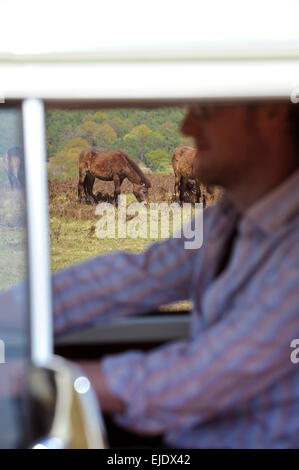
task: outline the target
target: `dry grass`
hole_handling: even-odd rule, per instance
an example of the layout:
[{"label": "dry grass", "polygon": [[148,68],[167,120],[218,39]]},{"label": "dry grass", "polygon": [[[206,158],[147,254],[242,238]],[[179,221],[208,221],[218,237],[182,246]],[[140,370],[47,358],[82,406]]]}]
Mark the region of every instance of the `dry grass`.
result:
[{"label": "dry grass", "polygon": [[[99,218],[95,213],[95,206],[84,202],[80,204],[77,197],[77,178],[67,178],[65,179],[54,179],[49,181],[49,204],[52,259],[52,267],[55,271],[75,261],[79,261],[91,256],[115,250],[141,251],[153,240],[149,239],[132,239],[128,238],[122,239],[115,238],[103,239],[98,239],[95,233],[95,226]],[[171,203],[173,199],[174,176],[165,174],[149,174],[152,186],[149,191],[149,202],[164,202]],[[98,195],[98,200],[112,202],[114,187],[113,183],[96,180],[93,192]],[[137,201],[132,193],[132,184],[125,180],[122,186],[122,193],[127,194],[127,204]],[[189,201],[194,200],[195,194],[193,190],[186,196]],[[211,201],[211,197],[206,193],[208,205]]]},{"label": "dry grass", "polygon": [[[77,191],[78,178],[66,178],[64,179],[50,179],[49,184],[50,217],[62,217],[73,220],[96,220],[94,206],[84,203],[78,204]],[[174,177],[172,174],[152,174],[147,175],[151,182],[152,186],[149,190],[149,202],[160,202],[164,201],[170,203],[173,201]],[[109,202],[113,202],[114,182],[107,182],[96,180],[93,190],[94,194],[98,195],[98,200]],[[132,193],[132,184],[126,179],[121,188],[122,193],[129,195],[128,202],[136,201]],[[195,191],[193,190],[186,193],[185,201],[195,202]],[[204,188],[202,188],[206,195],[207,203],[211,203],[211,196],[204,191]]]},{"label": "dry grass", "polygon": [[22,191],[18,190],[11,191],[8,182],[1,182],[0,185],[0,292],[9,288],[14,284],[24,278],[26,271],[26,242],[25,219],[25,210],[24,197]]}]

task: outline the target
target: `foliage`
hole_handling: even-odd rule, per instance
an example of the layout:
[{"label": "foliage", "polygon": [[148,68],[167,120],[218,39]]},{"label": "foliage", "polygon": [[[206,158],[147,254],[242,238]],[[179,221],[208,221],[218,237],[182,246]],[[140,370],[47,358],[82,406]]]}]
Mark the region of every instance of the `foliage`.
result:
[{"label": "foliage", "polygon": [[51,158],[48,165],[48,169],[49,177],[57,177],[61,178],[69,176],[77,176],[78,172],[78,157],[81,151],[89,146],[87,140],[80,138],[75,138],[68,142],[62,151],[56,153],[54,157]]},{"label": "foliage", "polygon": [[182,136],[179,131],[179,127],[184,115],[184,108],[133,109],[101,109],[96,111],[84,110],[48,110],[46,114],[47,122],[47,147],[50,175],[53,176],[61,174],[71,176],[77,175],[75,151],[82,150],[82,142],[78,141],[78,146],[72,143],[77,139],[84,139],[86,147],[91,146],[106,150],[119,149],[127,152],[137,163],[148,166],[151,171],[171,171],[171,159],[173,151],[181,144],[190,143],[190,139]]},{"label": "foliage", "polygon": [[94,114],[93,119],[94,121],[100,124],[108,119],[108,118],[107,114],[104,113],[100,111],[99,111]]},{"label": "foliage", "polygon": [[90,119],[84,119],[84,120],[78,129],[79,135],[83,138],[87,140],[89,146],[96,146],[96,138],[100,130],[100,125]]},{"label": "foliage", "polygon": [[135,135],[130,134],[126,134],[123,139],[123,150],[127,152],[133,159],[138,160],[138,156],[140,152],[140,142],[137,136]]},{"label": "foliage", "polygon": [[112,143],[116,140],[117,136],[116,132],[114,130],[110,125],[105,122],[105,123],[99,125],[99,127],[95,137],[95,142],[97,147],[99,147],[103,149],[109,149]]},{"label": "foliage", "polygon": [[145,155],[146,162],[153,170],[154,171],[165,171],[169,170],[169,160],[168,155],[166,151],[160,148],[157,149],[149,152]]},{"label": "foliage", "polygon": [[46,124],[47,146],[47,154],[48,160],[59,151],[63,148],[66,143],[66,134],[67,136],[67,140],[80,135],[76,133],[78,127],[82,122],[84,118],[88,115],[88,110],[73,110],[71,111],[59,109],[53,110],[46,110]]},{"label": "foliage", "polygon": [[65,150],[69,150],[75,148],[82,148],[82,149],[86,147],[87,143],[88,142],[84,139],[79,137],[77,138],[71,139],[64,148]]}]

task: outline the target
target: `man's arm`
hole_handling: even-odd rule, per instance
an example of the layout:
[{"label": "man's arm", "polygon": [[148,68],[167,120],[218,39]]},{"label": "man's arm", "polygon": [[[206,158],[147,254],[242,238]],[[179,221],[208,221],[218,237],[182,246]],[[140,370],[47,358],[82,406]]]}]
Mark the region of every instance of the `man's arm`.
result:
[{"label": "man's arm", "polygon": [[[107,395],[99,393],[99,397],[104,410],[118,412],[117,421],[125,427],[144,434],[154,434],[169,431],[183,424],[187,427],[207,421],[258,395],[291,371],[294,366],[290,360],[290,340],[299,334],[298,306],[299,302],[298,281],[298,272],[287,270],[276,282],[266,283],[259,297],[249,306],[242,311],[234,310],[209,329],[202,331],[195,340],[175,342],[146,353],[135,351],[104,358],[100,364],[100,377],[105,386],[116,399],[112,406],[106,402]],[[280,293],[278,302],[276,292]],[[99,382],[95,387],[99,389]]]},{"label": "man's arm", "polygon": [[83,370],[84,374],[88,377],[92,384],[94,390],[100,403],[102,411],[109,413],[123,413],[125,410],[125,404],[123,400],[111,392],[107,385],[106,379],[99,361],[77,361],[76,364]]},{"label": "man's arm", "polygon": [[54,275],[52,279],[53,290],[54,326],[56,334],[86,325],[149,311],[163,304],[188,298],[195,261],[198,257],[199,251],[184,248],[184,239],[172,238],[164,242],[151,245],[147,250],[140,254],[136,254],[120,252],[101,256],[70,267]]}]

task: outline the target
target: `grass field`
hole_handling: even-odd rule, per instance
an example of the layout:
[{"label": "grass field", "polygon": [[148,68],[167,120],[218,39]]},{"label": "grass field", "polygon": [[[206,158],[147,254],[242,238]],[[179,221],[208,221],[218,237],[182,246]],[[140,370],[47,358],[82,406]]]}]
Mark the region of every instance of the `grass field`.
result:
[{"label": "grass field", "polygon": [[[77,200],[77,179],[73,178],[50,180],[49,185],[50,217],[51,249],[51,254],[52,270],[60,269],[68,265],[85,259],[88,257],[94,256],[116,250],[123,250],[137,252],[141,251],[153,240],[139,238],[135,239],[127,238],[122,239],[114,238],[100,239],[96,236],[95,227],[99,219],[95,212],[95,206],[84,203],[79,204]],[[150,201],[155,202],[171,199],[171,176],[165,175],[152,175],[152,181],[153,187],[150,191]],[[94,194],[101,192],[102,196],[105,201],[110,201],[113,194],[114,187],[113,183],[107,182],[102,182],[97,179],[94,189]],[[125,181],[122,188],[123,192],[127,195],[127,203],[136,202],[135,198],[131,193],[131,186],[129,182]]]},{"label": "grass field", "polygon": [[[68,265],[90,257],[116,250],[124,250],[138,253],[155,240],[149,238],[138,238],[134,239],[128,238],[111,238],[99,239],[96,234],[95,228],[99,218],[95,213],[96,206],[84,203],[79,204],[77,200],[77,179],[72,178],[54,179],[49,181],[50,222],[51,244],[51,255],[52,269],[55,271]],[[174,179],[173,175],[151,174],[149,176],[152,186],[149,192],[149,202],[172,202]],[[114,188],[113,183],[96,180],[94,194],[101,193],[102,200],[111,202]],[[131,185],[127,180],[123,183],[122,190],[127,196],[127,203],[137,202],[131,191]]]},{"label": "grass field", "polygon": [[[108,238],[100,239],[96,234],[96,225],[100,218],[95,213],[96,206],[84,203],[79,204],[77,198],[77,178],[58,178],[49,180],[49,209],[51,252],[51,270],[55,271],[86,259],[116,250],[123,250],[131,252],[141,252],[151,243],[155,241],[149,237],[145,238]],[[24,199],[21,191],[11,190],[7,182],[0,182],[0,290],[5,290],[24,277],[26,270],[25,234],[24,223],[25,210]],[[173,199],[174,178],[172,174],[148,174],[152,186],[149,192],[149,202],[162,202],[171,203]],[[105,201],[111,202],[115,185],[111,182],[104,182],[97,180],[94,187],[94,192]],[[122,192],[127,195],[127,204],[137,201],[131,192],[132,186],[126,179],[122,186]],[[191,201],[194,196],[192,192],[187,196]],[[209,195],[206,195],[208,204],[211,202]]]}]

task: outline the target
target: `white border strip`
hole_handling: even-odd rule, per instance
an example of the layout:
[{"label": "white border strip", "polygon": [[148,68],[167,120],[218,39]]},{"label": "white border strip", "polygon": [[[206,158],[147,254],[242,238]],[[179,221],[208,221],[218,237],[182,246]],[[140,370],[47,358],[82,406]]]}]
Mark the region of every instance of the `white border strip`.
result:
[{"label": "white border strip", "polygon": [[41,366],[47,364],[53,353],[52,297],[51,295],[49,249],[48,210],[45,132],[44,106],[43,101],[36,99],[28,99],[23,101],[22,108],[26,188],[27,208],[27,225],[29,258],[30,302],[31,359],[34,365]]},{"label": "white border strip", "polygon": [[240,99],[261,98],[265,97],[289,99],[291,91],[298,82],[299,72],[299,60],[275,60],[269,62],[261,60],[253,61],[217,61],[152,63],[144,62],[137,63],[67,64],[44,64],[18,65],[0,64],[0,76],[1,86],[5,91],[6,100],[12,99],[37,98],[51,100],[117,100],[180,99],[184,100],[236,98]]}]

